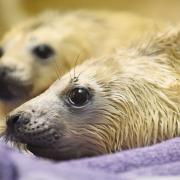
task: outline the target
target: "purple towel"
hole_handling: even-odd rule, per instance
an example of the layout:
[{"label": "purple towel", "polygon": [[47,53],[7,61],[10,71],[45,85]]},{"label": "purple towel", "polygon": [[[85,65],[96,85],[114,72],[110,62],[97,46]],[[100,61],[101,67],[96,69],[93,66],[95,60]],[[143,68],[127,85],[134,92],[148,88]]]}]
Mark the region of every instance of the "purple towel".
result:
[{"label": "purple towel", "polygon": [[176,176],[177,179],[180,179],[180,138],[176,138],[151,146],[127,151],[119,152],[114,154],[91,158],[82,159],[78,160],[70,161],[59,162],[59,163],[46,160],[39,159],[32,156],[23,154],[16,151],[8,147],[2,143],[0,143],[0,180],[118,180],[143,179],[152,178],[154,175],[158,180],[158,177],[167,176]]}]

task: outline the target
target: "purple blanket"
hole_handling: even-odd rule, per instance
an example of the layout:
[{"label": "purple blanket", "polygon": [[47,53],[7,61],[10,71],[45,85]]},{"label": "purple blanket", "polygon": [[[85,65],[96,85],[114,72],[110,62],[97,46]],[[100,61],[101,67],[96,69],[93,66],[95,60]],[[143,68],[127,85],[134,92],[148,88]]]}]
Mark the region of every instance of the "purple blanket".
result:
[{"label": "purple blanket", "polygon": [[145,179],[149,179],[154,176],[158,179],[162,179],[162,176],[176,176],[172,179],[180,179],[180,138],[174,138],[176,139],[169,140],[153,146],[120,152],[114,154],[91,158],[70,161],[58,162],[60,163],[39,159],[29,155],[25,155],[14,150],[8,147],[1,142],[0,145],[0,180],[116,180]]}]

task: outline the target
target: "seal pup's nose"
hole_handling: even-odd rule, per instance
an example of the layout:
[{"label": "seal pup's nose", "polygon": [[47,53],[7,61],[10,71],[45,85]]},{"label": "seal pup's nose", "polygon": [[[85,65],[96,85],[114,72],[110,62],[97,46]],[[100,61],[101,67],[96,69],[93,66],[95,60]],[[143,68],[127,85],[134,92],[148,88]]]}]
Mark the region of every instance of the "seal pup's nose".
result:
[{"label": "seal pup's nose", "polygon": [[16,87],[17,82],[11,77],[14,70],[13,69],[13,68],[7,66],[1,65],[0,66],[0,99],[3,100],[7,101],[13,99],[14,99],[14,92],[13,94],[14,85]]},{"label": "seal pup's nose", "polygon": [[13,131],[19,128],[20,127],[25,125],[29,123],[31,118],[31,114],[26,112],[21,112],[23,113],[19,113],[11,115],[10,114],[7,118],[7,121],[6,122],[8,130]]},{"label": "seal pup's nose", "polygon": [[13,69],[9,67],[5,66],[0,66],[0,79],[3,80],[4,80],[5,77],[6,79],[7,74],[13,71]]}]

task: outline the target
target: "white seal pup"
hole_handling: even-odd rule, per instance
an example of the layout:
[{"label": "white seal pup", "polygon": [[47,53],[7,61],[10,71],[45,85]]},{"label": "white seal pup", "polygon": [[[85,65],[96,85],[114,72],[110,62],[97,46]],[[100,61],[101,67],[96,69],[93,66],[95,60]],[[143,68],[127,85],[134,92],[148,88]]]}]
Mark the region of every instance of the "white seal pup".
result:
[{"label": "white seal pup", "polygon": [[36,155],[57,160],[61,160],[106,154],[126,149],[150,145],[168,139],[175,137],[180,135],[180,30],[173,28],[169,28],[171,29],[156,35],[152,35],[149,41],[145,40],[145,42],[138,46],[121,50],[116,54],[89,60],[78,66],[69,73],[75,74],[71,79],[68,72],[61,79],[56,81],[52,86],[39,96],[27,102],[9,114],[7,118],[7,127],[6,134],[7,138],[15,142],[26,144],[28,149]]},{"label": "white seal pup", "polygon": [[[57,78],[57,74],[61,72],[63,74],[68,71],[74,66],[76,57],[79,55],[78,62],[80,64],[89,57],[93,57],[107,54],[114,51],[118,47],[129,44],[132,39],[133,39],[143,32],[144,32],[154,29],[155,23],[148,19],[137,16],[133,14],[104,11],[92,11],[80,10],[78,11],[66,12],[62,13],[54,12],[50,12],[31,19],[14,27],[5,35],[0,44],[0,100],[2,105],[0,105],[1,114],[5,114],[17,106],[29,99],[39,94],[48,88]],[[57,65],[59,69],[55,69]]]}]

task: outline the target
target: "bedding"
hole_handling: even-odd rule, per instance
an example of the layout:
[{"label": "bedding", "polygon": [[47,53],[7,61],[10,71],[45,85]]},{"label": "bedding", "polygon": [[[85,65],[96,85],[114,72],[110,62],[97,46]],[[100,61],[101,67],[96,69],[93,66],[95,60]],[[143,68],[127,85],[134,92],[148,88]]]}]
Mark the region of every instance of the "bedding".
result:
[{"label": "bedding", "polygon": [[55,162],[38,158],[30,154],[24,153],[6,145],[1,139],[0,144],[0,180],[93,180],[115,180],[148,179],[152,178],[157,179],[180,179],[180,138],[173,138],[175,139],[168,140],[158,144],[147,147],[134,149],[115,153],[113,154],[90,158],[59,162]]}]

